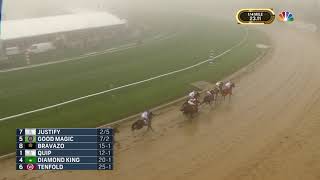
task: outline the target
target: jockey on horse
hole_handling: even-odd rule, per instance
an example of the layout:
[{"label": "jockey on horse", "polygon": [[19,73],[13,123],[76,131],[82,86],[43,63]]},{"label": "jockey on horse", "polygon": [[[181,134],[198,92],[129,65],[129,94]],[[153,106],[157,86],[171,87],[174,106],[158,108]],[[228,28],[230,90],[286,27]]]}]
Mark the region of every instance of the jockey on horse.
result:
[{"label": "jockey on horse", "polygon": [[132,130],[132,131],[140,129],[144,127],[145,126],[149,127],[148,128],[147,130],[151,129],[153,132],[153,129],[151,125],[151,121],[154,115],[150,110],[146,110],[148,111],[144,111],[141,115],[141,119],[140,119],[133,123],[132,128],[131,126]]},{"label": "jockey on horse", "polygon": [[217,92],[214,90],[210,90],[206,91],[206,93],[205,97],[204,97],[202,102],[201,104],[205,103],[211,105],[212,101],[213,101],[217,98],[216,97]]},{"label": "jockey on horse", "polygon": [[141,114],[141,118],[144,122],[146,126],[147,125],[150,123],[153,113],[149,110],[145,111]]},{"label": "jockey on horse", "polygon": [[213,96],[214,95],[213,92],[214,94],[213,90],[207,90],[206,93],[207,96]]},{"label": "jockey on horse", "polygon": [[216,84],[216,89],[217,87],[220,93],[221,93],[223,89],[224,83],[223,81],[218,81]]},{"label": "jockey on horse", "polygon": [[232,86],[232,82],[230,81],[228,81],[225,85],[226,88],[230,88]]},{"label": "jockey on horse", "polygon": [[189,93],[188,97],[190,97],[187,99],[194,99],[192,98],[198,99],[200,97],[200,93],[194,90],[193,91]]},{"label": "jockey on horse", "polygon": [[222,91],[222,93],[221,93],[225,100],[225,96],[229,95],[230,98],[232,94],[232,90],[235,86],[235,83],[234,83],[230,81],[229,81],[223,86]]},{"label": "jockey on horse", "polygon": [[192,106],[197,106],[198,104],[197,103],[197,99],[196,98],[192,98],[188,100],[187,103]]},{"label": "jockey on horse", "polygon": [[154,115],[154,113],[149,110],[145,111],[141,114],[142,121],[143,120],[146,126],[148,126],[148,131],[149,129],[153,130],[151,125],[151,121]]},{"label": "jockey on horse", "polygon": [[184,114],[189,115],[190,115],[192,118],[194,114],[198,112],[198,107],[199,103],[198,99],[194,98],[191,98],[190,95],[186,102],[182,105],[181,109],[180,109]]},{"label": "jockey on horse", "polygon": [[194,109],[198,112],[198,107],[199,103],[200,93],[198,91],[192,90],[194,91],[190,92],[188,97],[189,97],[186,103],[188,105]]}]

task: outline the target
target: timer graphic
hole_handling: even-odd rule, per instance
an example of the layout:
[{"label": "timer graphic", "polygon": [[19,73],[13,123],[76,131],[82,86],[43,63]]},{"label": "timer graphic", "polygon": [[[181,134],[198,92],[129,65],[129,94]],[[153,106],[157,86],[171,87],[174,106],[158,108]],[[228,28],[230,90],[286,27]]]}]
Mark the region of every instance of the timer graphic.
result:
[{"label": "timer graphic", "polygon": [[237,12],[236,17],[238,24],[270,24],[274,21],[275,17],[275,13],[274,13],[273,9],[269,8],[271,9],[242,9]]}]

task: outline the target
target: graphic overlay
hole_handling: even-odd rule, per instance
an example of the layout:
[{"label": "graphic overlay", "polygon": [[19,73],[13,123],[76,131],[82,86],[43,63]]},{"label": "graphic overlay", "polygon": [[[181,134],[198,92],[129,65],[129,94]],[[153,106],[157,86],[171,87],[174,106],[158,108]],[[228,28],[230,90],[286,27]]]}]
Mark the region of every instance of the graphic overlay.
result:
[{"label": "graphic overlay", "polygon": [[281,11],[283,12],[280,12],[278,16],[278,20],[282,22],[293,22],[294,20],[294,16],[291,12],[285,11]]},{"label": "graphic overlay", "polygon": [[60,128],[55,128],[41,129],[43,128],[33,129],[28,128],[24,129],[16,129],[16,170],[113,170],[113,129],[107,128],[103,129],[85,128],[76,129]]},{"label": "graphic overlay", "polygon": [[238,24],[272,24],[275,19],[275,14],[272,8],[268,9],[242,9],[237,12],[236,17]]}]

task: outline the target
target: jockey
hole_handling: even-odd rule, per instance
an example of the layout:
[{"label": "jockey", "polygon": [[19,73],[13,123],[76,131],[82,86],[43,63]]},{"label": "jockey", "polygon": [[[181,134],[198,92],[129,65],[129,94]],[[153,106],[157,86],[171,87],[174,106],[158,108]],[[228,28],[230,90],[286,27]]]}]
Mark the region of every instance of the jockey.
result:
[{"label": "jockey", "polygon": [[231,88],[232,84],[231,81],[228,81],[225,85],[226,88]]},{"label": "jockey", "polygon": [[216,85],[219,89],[224,83],[222,81],[218,81],[216,84]]},{"label": "jockey", "polygon": [[193,99],[197,97],[196,96],[197,92],[195,90],[191,92],[190,92],[188,96],[189,96],[189,99]]},{"label": "jockey", "polygon": [[192,106],[196,106],[197,104],[196,105],[197,101],[195,98],[192,98],[188,100],[188,104]]},{"label": "jockey", "polygon": [[213,95],[209,89],[207,92],[206,90],[206,92],[208,96],[212,96]]},{"label": "jockey", "polygon": [[142,120],[144,121],[147,126],[148,122],[149,124],[151,112],[148,110],[146,111],[144,111],[141,115]]}]

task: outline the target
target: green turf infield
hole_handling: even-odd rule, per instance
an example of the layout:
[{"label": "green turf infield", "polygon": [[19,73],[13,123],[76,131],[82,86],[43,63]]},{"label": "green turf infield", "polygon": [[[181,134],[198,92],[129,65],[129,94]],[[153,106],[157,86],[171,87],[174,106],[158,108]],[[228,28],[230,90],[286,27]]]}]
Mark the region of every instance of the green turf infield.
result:
[{"label": "green turf infield", "polygon": [[[41,108],[87,95],[142,80],[190,66],[208,58],[210,50],[214,51],[215,55],[222,53],[242,40],[246,33],[244,27],[231,22],[223,22],[204,17],[192,17],[166,21],[159,21],[167,28],[160,29],[167,33],[175,34],[166,40],[153,41],[137,47],[120,52],[87,58],[82,60],[4,73],[0,73],[0,118],[5,117]],[[38,127],[94,127],[114,121],[175,99],[184,95],[191,90],[190,83],[201,80],[214,82],[234,72],[254,60],[263,50],[255,48],[257,43],[267,43],[268,39],[263,33],[250,29],[247,41],[243,44],[217,60],[214,64],[207,63],[192,69],[138,85],[112,92],[40,112],[0,122],[0,139],[2,143],[0,149],[1,155],[15,150],[15,128]]]}]

